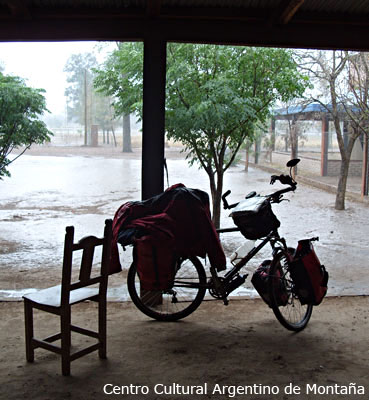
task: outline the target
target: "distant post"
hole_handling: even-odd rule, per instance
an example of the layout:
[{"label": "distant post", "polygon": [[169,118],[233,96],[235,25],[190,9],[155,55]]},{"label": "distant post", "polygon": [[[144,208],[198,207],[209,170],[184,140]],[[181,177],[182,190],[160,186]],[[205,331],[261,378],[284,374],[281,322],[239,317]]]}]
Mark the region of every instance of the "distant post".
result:
[{"label": "distant post", "polygon": [[273,115],[271,119],[270,130],[270,163],[272,163],[272,155],[275,150],[275,139],[276,141],[275,135],[275,131],[276,121]]},{"label": "distant post", "polygon": [[91,125],[91,146],[93,147],[97,147],[98,145],[98,125]]},{"label": "distant post", "polygon": [[88,70],[84,69],[84,145],[87,146],[88,144],[88,133],[87,114],[87,71]]},{"label": "distant post", "polygon": [[322,124],[321,145],[321,176],[327,176],[328,172],[328,139],[329,123],[327,115],[323,114],[322,120]]}]

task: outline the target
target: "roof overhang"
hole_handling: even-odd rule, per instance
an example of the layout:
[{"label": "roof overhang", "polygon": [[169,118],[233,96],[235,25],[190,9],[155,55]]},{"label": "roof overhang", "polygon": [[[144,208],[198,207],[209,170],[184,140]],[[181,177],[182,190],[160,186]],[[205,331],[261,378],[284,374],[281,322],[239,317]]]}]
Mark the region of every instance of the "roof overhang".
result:
[{"label": "roof overhang", "polygon": [[337,0],[322,1],[312,0],[243,0],[242,2],[234,0],[114,0],[60,0],[0,0],[0,41],[56,41],[79,40],[140,40],[155,36],[167,41],[210,43],[243,45],[306,48],[369,50],[369,1]]}]

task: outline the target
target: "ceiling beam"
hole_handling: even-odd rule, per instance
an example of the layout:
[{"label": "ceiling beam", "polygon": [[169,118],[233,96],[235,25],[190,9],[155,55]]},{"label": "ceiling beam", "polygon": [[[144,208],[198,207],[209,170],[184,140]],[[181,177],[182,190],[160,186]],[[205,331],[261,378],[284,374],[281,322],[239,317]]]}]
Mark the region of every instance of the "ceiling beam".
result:
[{"label": "ceiling beam", "polygon": [[151,18],[157,18],[160,16],[161,6],[161,0],[147,0],[147,4],[146,11],[147,16]]},{"label": "ceiling beam", "polygon": [[33,16],[32,20],[25,20],[20,24],[14,19],[3,19],[0,24],[0,41],[45,41],[88,40],[110,40],[118,41],[141,40],[155,33],[167,41],[263,46],[307,48],[369,50],[368,25],[350,25],[343,29],[341,24],[307,23],[301,23],[292,22],[286,25],[270,25],[266,23],[255,23],[231,20],[224,21],[214,20],[191,20],[190,22],[186,19],[166,19],[162,18],[150,19],[146,17],[134,18],[69,19],[66,21],[62,19],[37,19]]},{"label": "ceiling beam", "polygon": [[23,18],[31,18],[30,10],[27,6],[27,2],[26,1],[16,0],[8,0],[6,3],[12,17]]},{"label": "ceiling beam", "polygon": [[304,0],[289,0],[280,14],[279,19],[279,23],[284,24],[282,25],[289,23],[289,22],[293,17],[302,5],[304,2]]},{"label": "ceiling beam", "polygon": [[203,7],[199,6],[195,8],[193,7],[174,7],[176,6],[166,7],[163,6],[161,10],[161,16],[167,18],[199,20],[231,20],[256,21],[261,21],[265,20],[265,9],[256,9],[254,8],[248,9],[240,7]]},{"label": "ceiling beam", "polygon": [[[310,12],[300,9],[303,0],[285,0],[282,7],[273,10],[268,18],[268,9],[247,8],[237,7],[230,8],[214,7],[172,7],[164,6],[162,0],[147,0],[146,8],[133,6],[124,8],[112,7],[103,9],[91,7],[62,7],[58,6],[50,7],[28,7],[20,0],[7,1],[9,6],[0,6],[0,21],[13,20],[15,15],[30,14],[34,20],[51,19],[56,20],[61,19],[67,24],[70,20],[79,19],[93,19],[98,21],[106,19],[118,19],[123,23],[128,19],[155,17],[164,20],[184,20],[188,23],[207,20],[218,24],[224,21],[241,21],[247,23],[277,25],[285,25],[289,22],[296,24],[319,24],[344,25],[348,27],[352,25],[365,25],[369,30],[369,14],[355,14],[324,12]],[[12,8],[12,14],[8,11]]]},{"label": "ceiling beam", "polygon": [[[66,7],[46,7],[42,8],[32,8],[27,10],[32,15],[33,19],[44,20],[63,20],[66,25],[69,20],[81,19],[86,20],[90,19],[101,20],[106,18],[119,19],[141,18],[145,17],[145,9],[135,7],[123,8],[124,9],[116,8],[100,9],[92,8],[72,7],[74,8]],[[0,21],[12,20],[15,16],[5,11],[4,6],[0,10]]]},{"label": "ceiling beam", "polygon": [[[113,7],[103,9],[91,7],[73,7],[73,8],[61,6],[32,8],[32,14],[34,18],[45,19],[67,19],[67,20],[79,18],[88,19],[96,19],[100,20],[106,18],[122,19],[129,18],[141,18],[153,17],[167,19],[206,20],[231,20],[254,21],[261,21],[265,20],[265,10],[237,8],[205,7],[170,7],[162,5],[162,0],[147,0],[146,8],[138,7],[117,8]],[[0,20],[5,20],[11,18],[8,10],[0,7]]]}]

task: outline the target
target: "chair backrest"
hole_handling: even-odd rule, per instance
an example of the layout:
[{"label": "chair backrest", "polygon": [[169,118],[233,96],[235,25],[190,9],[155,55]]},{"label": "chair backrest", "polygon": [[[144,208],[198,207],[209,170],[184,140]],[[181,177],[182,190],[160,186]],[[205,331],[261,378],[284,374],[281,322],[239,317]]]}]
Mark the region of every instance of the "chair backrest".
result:
[{"label": "chair backrest", "polygon": [[[107,290],[107,280],[111,249],[112,233],[112,220],[108,218],[105,222],[104,235],[101,239],[94,236],[88,236],[84,237],[76,243],[74,243],[74,226],[67,226],[65,235],[63,265],[61,292],[61,305],[69,305],[69,291],[96,284],[99,284],[99,293],[103,292]],[[72,282],[73,252],[77,251],[82,251],[81,261],[79,271],[79,277],[77,281]],[[102,250],[99,274],[91,276],[95,248],[102,245]]]}]

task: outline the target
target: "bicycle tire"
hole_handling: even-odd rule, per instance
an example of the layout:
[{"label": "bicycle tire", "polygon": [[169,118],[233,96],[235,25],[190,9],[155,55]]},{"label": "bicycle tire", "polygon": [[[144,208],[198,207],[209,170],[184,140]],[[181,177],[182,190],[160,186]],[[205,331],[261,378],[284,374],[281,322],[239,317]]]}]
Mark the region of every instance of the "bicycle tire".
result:
[{"label": "bicycle tire", "polygon": [[[280,251],[273,259],[271,265],[269,275],[269,292],[271,307],[277,319],[286,329],[296,332],[303,330],[307,325],[311,317],[313,306],[312,304],[301,304],[301,303],[295,291],[293,282],[289,273],[289,256],[286,251]],[[283,291],[283,295],[286,296],[281,302],[281,291]],[[287,249],[290,254],[295,250],[292,249]]]},{"label": "bicycle tire", "polygon": [[[135,261],[129,269],[127,280],[128,290],[131,298],[136,307],[147,316],[160,321],[175,321],[183,318],[189,315],[197,309],[201,303],[205,295],[206,289],[206,276],[204,268],[200,261],[196,257],[185,259],[179,259],[176,266],[176,272],[173,286],[167,290],[148,291],[142,294],[140,288],[140,282]],[[195,287],[184,287],[184,282],[191,283]]]}]

